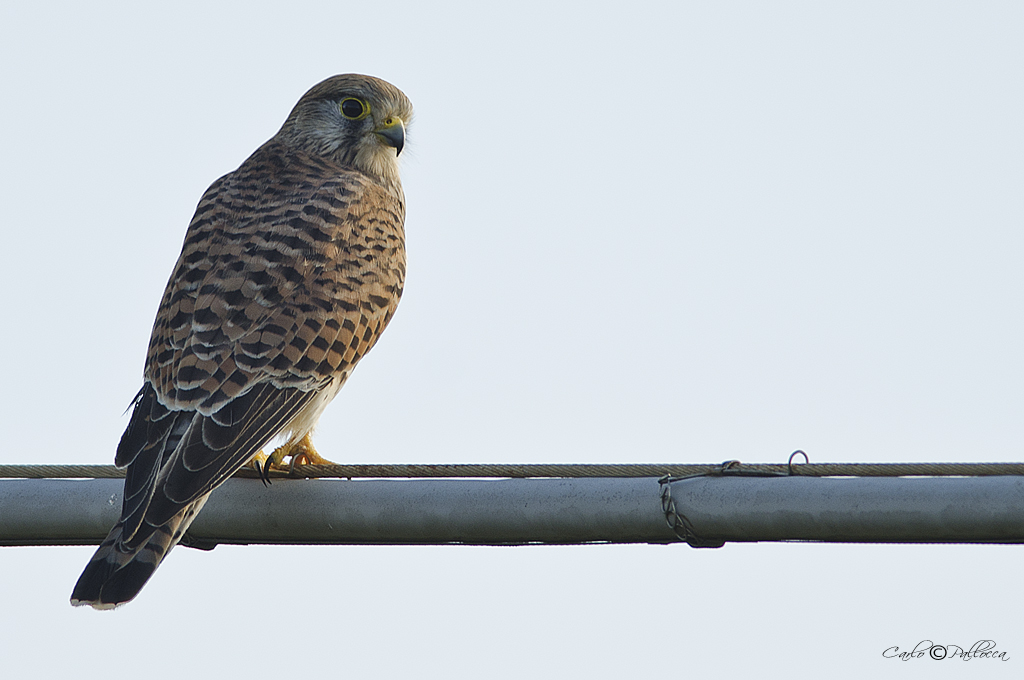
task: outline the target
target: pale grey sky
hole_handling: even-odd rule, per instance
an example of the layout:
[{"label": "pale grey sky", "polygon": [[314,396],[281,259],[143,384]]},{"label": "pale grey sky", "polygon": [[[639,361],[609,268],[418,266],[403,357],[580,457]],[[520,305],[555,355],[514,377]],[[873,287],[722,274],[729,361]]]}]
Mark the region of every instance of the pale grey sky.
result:
[{"label": "pale grey sky", "polygon": [[[797,447],[818,461],[1022,461],[1024,249],[1024,7],[1018,3],[514,3],[501,7],[451,3],[41,3],[0,7],[0,190],[6,229],[1,259],[3,463],[109,463],[138,386],[151,319],[201,192],[271,136],[304,90],[335,72],[371,73],[402,87],[417,108],[403,173],[408,202],[409,277],[393,326],[325,414],[316,441],[324,455],[345,462],[781,462]],[[1006,678],[1024,663],[1020,548],[1009,546],[847,546],[762,544],[699,551],[680,546],[524,548],[260,547],[175,551],[136,601],[113,613],[73,610],[66,601],[91,548],[0,548],[0,646],[6,668],[92,678],[136,668],[156,679],[191,671],[365,677],[647,677],[680,673],[901,678],[954,676],[954,663],[884,661],[882,650],[928,638],[958,644],[993,638],[1014,660],[972,672]]]}]

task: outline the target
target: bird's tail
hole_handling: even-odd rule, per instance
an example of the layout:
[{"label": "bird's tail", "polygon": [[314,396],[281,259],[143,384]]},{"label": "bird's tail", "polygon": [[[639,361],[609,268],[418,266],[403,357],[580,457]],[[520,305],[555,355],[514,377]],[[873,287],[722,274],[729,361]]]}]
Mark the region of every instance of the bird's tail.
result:
[{"label": "bird's tail", "polygon": [[139,531],[149,531],[148,537],[140,537],[138,533],[132,537],[131,544],[139,547],[130,547],[122,539],[123,522],[119,521],[100,545],[77,582],[71,597],[71,605],[76,606],[88,605],[98,609],[111,609],[132,600],[140,591],[164,558],[179,541],[209,496],[202,496],[176,514],[166,524],[156,527],[143,524]]}]

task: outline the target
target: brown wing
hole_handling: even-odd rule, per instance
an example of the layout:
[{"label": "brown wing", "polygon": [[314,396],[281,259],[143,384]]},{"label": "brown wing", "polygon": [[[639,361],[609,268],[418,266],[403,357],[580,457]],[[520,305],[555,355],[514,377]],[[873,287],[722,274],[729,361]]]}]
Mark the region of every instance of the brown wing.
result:
[{"label": "brown wing", "polygon": [[404,200],[398,187],[386,189],[360,174],[293,151],[288,152],[272,141],[256,152],[240,169],[215,183],[201,200],[160,307],[150,344],[146,374],[162,402],[171,409],[195,409],[208,416],[256,383],[311,390],[350,368],[374,344],[395,311],[404,284]]}]

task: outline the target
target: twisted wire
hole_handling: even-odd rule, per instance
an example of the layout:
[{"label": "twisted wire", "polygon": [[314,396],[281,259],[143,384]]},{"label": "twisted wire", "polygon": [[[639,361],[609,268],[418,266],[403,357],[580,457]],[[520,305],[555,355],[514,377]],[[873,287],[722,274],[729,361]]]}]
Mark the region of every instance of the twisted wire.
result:
[{"label": "twisted wire", "polygon": [[[727,464],[400,464],[297,465],[290,471],[270,471],[271,478],[571,478],[598,477],[683,477],[697,475],[724,476],[762,475],[779,476],[785,475],[823,477],[967,476],[1024,475],[1024,463],[816,463],[794,464],[759,463],[747,464],[731,461]],[[0,465],[0,478],[122,478],[125,472],[110,465]],[[243,468],[235,476],[255,479],[259,474],[248,468]]]}]

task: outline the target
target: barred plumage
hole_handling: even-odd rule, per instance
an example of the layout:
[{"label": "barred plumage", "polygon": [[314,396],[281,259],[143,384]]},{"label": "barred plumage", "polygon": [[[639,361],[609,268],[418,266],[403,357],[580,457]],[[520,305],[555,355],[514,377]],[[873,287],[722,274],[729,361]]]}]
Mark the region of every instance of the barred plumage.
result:
[{"label": "barred plumage", "polygon": [[252,458],[277,434],[289,435],[283,451],[314,454],[307,438],[325,406],[336,394],[360,359],[371,349],[395,312],[405,280],[404,199],[396,165],[413,109],[404,94],[386,82],[366,76],[342,74],[320,83],[301,97],[280,131],[237,169],[213,183],[200,201],[163,297],[152,332],[142,388],[114,459],[117,466],[128,467],[121,518],[101,545],[74,588],[72,604],[108,608],[132,599],[191,523],[211,491]]}]

